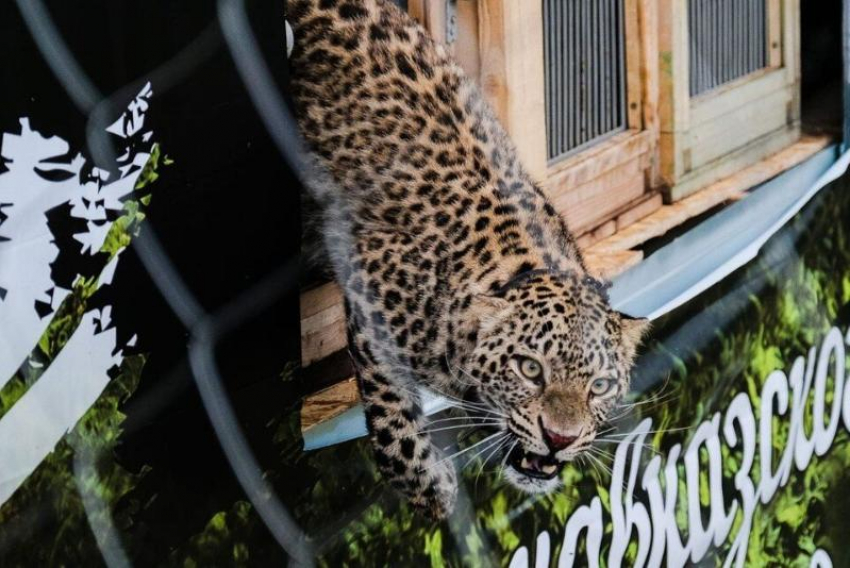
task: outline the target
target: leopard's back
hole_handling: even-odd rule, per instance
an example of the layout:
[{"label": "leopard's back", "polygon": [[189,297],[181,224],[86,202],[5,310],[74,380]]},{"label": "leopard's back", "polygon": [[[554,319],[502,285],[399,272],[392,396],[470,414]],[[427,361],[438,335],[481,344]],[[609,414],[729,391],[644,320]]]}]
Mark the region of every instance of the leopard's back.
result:
[{"label": "leopard's back", "polygon": [[[523,169],[512,144],[475,85],[416,21],[385,0],[337,2],[325,0],[301,0],[290,5],[296,38],[292,59],[293,95],[301,129],[323,166],[331,173],[340,194],[350,204],[357,221],[431,236],[450,228],[447,218],[460,223],[452,232],[480,233],[495,242],[513,241],[513,246],[494,246],[493,255],[526,253],[534,248],[564,254],[581,263],[577,248],[551,204]],[[492,232],[493,228],[507,223],[527,230]]]}]

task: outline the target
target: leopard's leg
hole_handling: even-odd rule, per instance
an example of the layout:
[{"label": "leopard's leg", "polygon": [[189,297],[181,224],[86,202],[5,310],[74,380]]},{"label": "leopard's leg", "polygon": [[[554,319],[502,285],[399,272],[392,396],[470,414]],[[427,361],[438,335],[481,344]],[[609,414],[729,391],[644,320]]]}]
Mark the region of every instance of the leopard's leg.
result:
[{"label": "leopard's leg", "polygon": [[404,388],[389,375],[389,370],[370,365],[358,368],[357,373],[373,449],[379,469],[392,486],[403,494],[411,504],[438,519],[446,518],[453,510],[457,492],[456,472],[452,463],[432,442],[430,434],[425,431],[427,422],[412,386]]}]

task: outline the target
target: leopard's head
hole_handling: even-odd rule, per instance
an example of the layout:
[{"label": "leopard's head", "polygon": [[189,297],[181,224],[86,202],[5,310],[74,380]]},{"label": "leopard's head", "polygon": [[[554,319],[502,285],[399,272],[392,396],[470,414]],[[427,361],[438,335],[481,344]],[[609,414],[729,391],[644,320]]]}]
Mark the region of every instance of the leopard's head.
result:
[{"label": "leopard's head", "polygon": [[632,363],[641,337],[647,326],[647,320],[630,318],[610,308],[605,287],[593,278],[576,273],[533,271],[519,277],[495,293],[476,297],[472,304],[472,313],[478,323],[477,345],[464,363],[464,374],[473,380],[475,396],[490,425],[494,416],[505,435],[502,446],[506,478],[516,487],[529,492],[547,492],[559,487],[562,467],[587,449],[628,389]]}]

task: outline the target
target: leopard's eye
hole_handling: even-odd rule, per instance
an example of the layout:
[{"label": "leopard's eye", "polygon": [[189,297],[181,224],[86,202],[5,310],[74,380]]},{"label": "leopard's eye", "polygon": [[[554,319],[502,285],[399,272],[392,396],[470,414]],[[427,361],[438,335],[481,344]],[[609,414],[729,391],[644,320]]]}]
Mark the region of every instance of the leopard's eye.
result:
[{"label": "leopard's eye", "polygon": [[612,389],[614,385],[614,381],[609,379],[600,378],[593,381],[590,386],[590,393],[594,396],[602,396],[608,393]]},{"label": "leopard's eye", "polygon": [[519,363],[519,368],[520,372],[525,378],[536,382],[542,380],[543,370],[542,365],[534,359],[525,357]]}]

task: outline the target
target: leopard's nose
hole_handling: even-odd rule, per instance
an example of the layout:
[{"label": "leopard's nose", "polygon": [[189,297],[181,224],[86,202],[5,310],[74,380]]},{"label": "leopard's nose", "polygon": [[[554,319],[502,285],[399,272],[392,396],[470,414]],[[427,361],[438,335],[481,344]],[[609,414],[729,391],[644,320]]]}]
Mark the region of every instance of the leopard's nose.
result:
[{"label": "leopard's nose", "polygon": [[557,433],[551,430],[544,430],[544,436],[549,447],[554,451],[559,451],[569,447],[577,440],[577,436],[563,435]]},{"label": "leopard's nose", "polygon": [[541,420],[541,427],[545,441],[553,452],[557,452],[569,447],[577,440],[579,436],[556,431],[546,427]]}]

